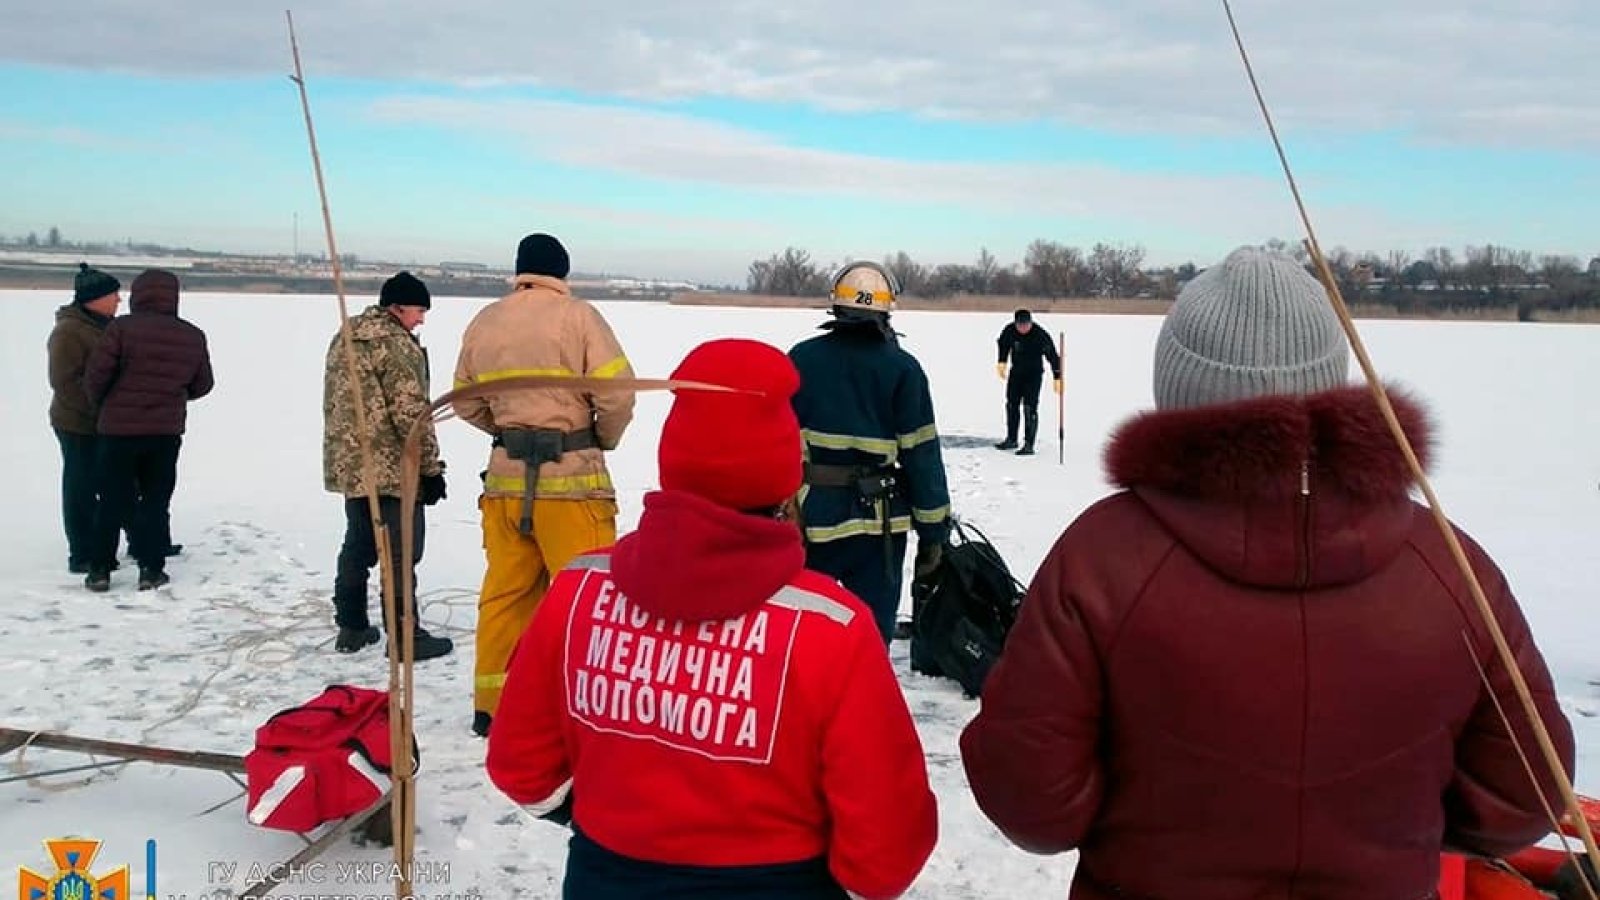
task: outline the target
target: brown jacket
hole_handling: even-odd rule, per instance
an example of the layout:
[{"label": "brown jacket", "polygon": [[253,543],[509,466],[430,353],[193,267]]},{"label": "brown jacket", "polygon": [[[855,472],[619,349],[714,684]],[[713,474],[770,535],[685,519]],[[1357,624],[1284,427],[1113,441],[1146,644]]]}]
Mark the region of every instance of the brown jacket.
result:
[{"label": "brown jacket", "polygon": [[[525,375],[557,375],[620,378],[633,378],[633,370],[608,323],[592,305],[573,296],[564,280],[534,275],[519,275],[513,292],[479,311],[465,331],[455,374],[456,388]],[[593,427],[601,449],[569,451],[560,461],[541,465],[536,488],[539,496],[573,499],[614,497],[602,450],[615,449],[632,417],[635,397],[627,392],[594,394],[554,389],[528,389],[453,403],[459,417],[493,436],[505,428],[546,428],[572,432]],[[508,457],[503,447],[492,448],[485,484],[486,496],[522,496],[526,465]]]},{"label": "brown jacket", "polygon": [[65,433],[91,435],[96,433],[96,408],[86,391],[83,380],[89,358],[104,337],[110,318],[93,313],[75,303],[60,307],[56,313],[56,323],[47,341],[49,381],[53,392],[49,415],[52,428]]}]

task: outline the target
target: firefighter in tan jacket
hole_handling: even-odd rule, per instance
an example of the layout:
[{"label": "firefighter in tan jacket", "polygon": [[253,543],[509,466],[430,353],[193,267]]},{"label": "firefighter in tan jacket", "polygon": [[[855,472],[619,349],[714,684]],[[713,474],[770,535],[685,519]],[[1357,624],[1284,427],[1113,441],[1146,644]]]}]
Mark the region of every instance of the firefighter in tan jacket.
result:
[{"label": "firefighter in tan jacket", "polygon": [[[617,505],[603,453],[616,447],[633,416],[634,398],[630,392],[591,393],[556,389],[526,389],[453,403],[456,415],[494,437],[480,507],[487,565],[478,605],[473,730],[486,736],[498,704],[512,651],[555,575],[580,553],[615,543]],[[455,374],[456,388],[526,375],[558,375],[631,379],[633,371],[608,323],[592,305],[573,296],[566,281],[570,259],[561,243],[547,234],[533,234],[519,244],[513,292],[481,310],[466,328]]]}]

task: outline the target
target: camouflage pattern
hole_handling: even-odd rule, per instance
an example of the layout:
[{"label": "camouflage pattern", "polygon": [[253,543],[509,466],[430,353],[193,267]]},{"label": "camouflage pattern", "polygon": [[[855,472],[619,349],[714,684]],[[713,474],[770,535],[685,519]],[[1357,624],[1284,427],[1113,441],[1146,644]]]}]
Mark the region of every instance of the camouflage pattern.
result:
[{"label": "camouflage pattern", "polygon": [[[386,310],[375,305],[348,320],[371,433],[379,495],[400,496],[401,488],[402,454],[406,435],[414,421],[427,414],[430,403],[428,361],[422,345]],[[340,336],[336,333],[327,350],[324,383],[324,480],[326,490],[352,498],[366,495],[353,392]],[[443,471],[434,426],[430,420],[421,442],[421,475],[431,475]]]}]

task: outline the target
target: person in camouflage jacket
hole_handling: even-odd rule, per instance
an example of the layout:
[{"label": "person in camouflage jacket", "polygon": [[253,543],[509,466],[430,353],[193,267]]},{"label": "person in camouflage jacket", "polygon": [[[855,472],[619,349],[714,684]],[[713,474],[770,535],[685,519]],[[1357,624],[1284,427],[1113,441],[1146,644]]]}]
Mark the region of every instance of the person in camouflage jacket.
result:
[{"label": "person in camouflage jacket", "polygon": [[[424,283],[404,270],[382,284],[379,302],[348,321],[371,443],[381,520],[395,555],[401,549],[402,456],[407,435],[413,423],[427,414],[430,406],[428,356],[412,331],[423,323],[432,298]],[[324,488],[345,498],[346,529],[337,564],[334,593],[337,651],[349,653],[379,641],[380,631],[369,623],[367,587],[370,570],[379,560],[367,495],[354,392],[340,334],[335,334],[327,350],[324,383]],[[419,504],[414,511],[413,577],[424,550],[425,521],[422,508],[445,499],[446,483],[433,424],[429,420],[421,441]],[[418,625],[414,590],[410,619],[400,624],[414,627],[417,660],[447,655],[454,647],[448,638],[433,636]],[[403,571],[396,559],[393,583],[398,591]]]}]

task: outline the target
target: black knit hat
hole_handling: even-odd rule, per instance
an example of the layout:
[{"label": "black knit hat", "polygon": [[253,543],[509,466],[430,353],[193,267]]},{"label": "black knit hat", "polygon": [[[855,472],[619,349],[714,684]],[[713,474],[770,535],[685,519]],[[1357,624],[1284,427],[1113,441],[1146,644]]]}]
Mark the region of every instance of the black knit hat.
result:
[{"label": "black knit hat", "polygon": [[90,302],[120,291],[121,285],[117,279],[99,270],[90,267],[85,263],[80,262],[80,268],[74,279],[74,302],[80,304]]},{"label": "black knit hat", "polygon": [[1014,322],[1018,324],[1032,322],[1031,312],[1027,309],[1017,309],[1014,314]]},{"label": "black knit hat", "polygon": [[570,260],[566,250],[559,240],[549,234],[537,233],[526,236],[520,243],[517,254],[515,274],[532,274],[565,279],[570,272]]},{"label": "black knit hat", "polygon": [[380,289],[379,306],[386,307],[396,305],[418,307],[425,309],[431,308],[431,295],[426,285],[420,280],[407,271],[401,271],[384,282]]}]

